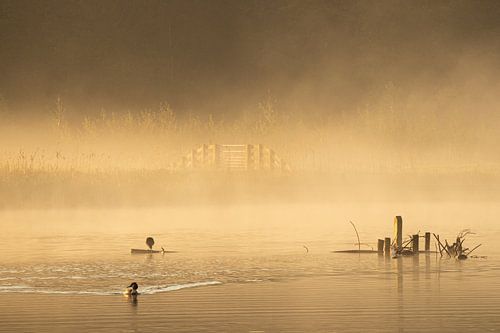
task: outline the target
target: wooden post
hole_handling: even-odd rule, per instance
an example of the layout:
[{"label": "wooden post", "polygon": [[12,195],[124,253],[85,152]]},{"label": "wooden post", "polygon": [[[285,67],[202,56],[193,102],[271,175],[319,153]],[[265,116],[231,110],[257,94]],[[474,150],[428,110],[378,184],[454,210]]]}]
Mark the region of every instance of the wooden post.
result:
[{"label": "wooden post", "polygon": [[377,249],[379,254],[383,254],[384,250],[384,240],[382,239],[378,239],[378,245]]},{"label": "wooden post", "polygon": [[413,235],[412,238],[412,249],[414,254],[418,254],[419,252],[419,235]]},{"label": "wooden post", "polygon": [[431,235],[431,233],[430,232],[426,232],[425,235],[425,250],[426,252],[430,252]]},{"label": "wooden post", "polygon": [[396,243],[396,247],[398,251],[402,250],[403,234],[402,235],[403,228],[403,224],[402,217],[400,216],[396,216],[394,220],[394,230]]},{"label": "wooden post", "polygon": [[387,237],[386,239],[385,237],[385,248],[384,250],[386,255],[390,255],[391,247],[391,238]]}]

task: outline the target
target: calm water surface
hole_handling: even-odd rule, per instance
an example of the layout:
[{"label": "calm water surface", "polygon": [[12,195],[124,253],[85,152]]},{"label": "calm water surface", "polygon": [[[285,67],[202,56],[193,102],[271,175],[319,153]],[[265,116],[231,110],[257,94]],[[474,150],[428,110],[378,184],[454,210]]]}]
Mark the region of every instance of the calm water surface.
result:
[{"label": "calm water surface", "polygon": [[[407,312],[417,318],[429,320],[444,330],[448,321],[455,318],[460,329],[500,331],[500,277],[500,227],[498,223],[499,208],[493,203],[401,203],[300,205],[182,207],[144,210],[126,210],[9,211],[0,213],[3,238],[0,247],[0,293],[19,300],[19,308],[39,307],[36,298],[48,294],[50,302],[59,302],[55,295],[78,298],[83,308],[94,297],[104,297],[103,303],[112,308],[125,286],[134,281],[138,282],[142,293],[139,307],[152,302],[158,306],[175,296],[186,308],[186,315],[196,316],[208,308],[203,295],[221,300],[208,306],[221,315],[234,310],[238,315],[234,325],[226,329],[248,331],[252,326],[248,314],[262,315],[262,327],[253,328],[274,331],[331,331],[332,327],[342,331],[350,329],[373,329],[370,323],[378,322],[389,330],[409,330]],[[466,245],[484,244],[475,254],[488,257],[461,262],[439,258],[435,255],[424,255],[414,258],[393,259],[372,255],[335,254],[332,250],[355,248],[355,234],[348,220],[356,222],[364,248],[376,247],[376,239],[392,235],[392,221],[396,214],[403,215],[405,234],[432,231],[452,240],[460,230],[470,228],[476,233],[468,238]],[[155,237],[157,249],[161,246],[176,253],[144,255],[131,255],[130,248],[146,248],[144,241],[147,236]],[[196,323],[196,330],[223,328],[228,319],[224,316]],[[16,306],[3,304],[4,321],[19,322],[15,314]],[[339,326],[345,313],[355,313],[363,319],[357,327],[352,316],[345,326]],[[195,329],[172,320],[162,326],[178,331]],[[20,295],[31,296],[29,304],[24,304]],[[41,323],[32,330],[43,331]],[[236,304],[230,305],[232,299],[240,299]],[[107,320],[99,325],[106,327]]]}]

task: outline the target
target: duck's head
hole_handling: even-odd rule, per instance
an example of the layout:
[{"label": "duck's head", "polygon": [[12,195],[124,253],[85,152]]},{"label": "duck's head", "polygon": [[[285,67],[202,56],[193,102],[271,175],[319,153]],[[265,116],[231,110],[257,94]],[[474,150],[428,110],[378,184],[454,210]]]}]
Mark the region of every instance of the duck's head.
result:
[{"label": "duck's head", "polygon": [[127,288],[132,288],[133,290],[137,290],[138,288],[138,284],[135,282],[131,283]]}]

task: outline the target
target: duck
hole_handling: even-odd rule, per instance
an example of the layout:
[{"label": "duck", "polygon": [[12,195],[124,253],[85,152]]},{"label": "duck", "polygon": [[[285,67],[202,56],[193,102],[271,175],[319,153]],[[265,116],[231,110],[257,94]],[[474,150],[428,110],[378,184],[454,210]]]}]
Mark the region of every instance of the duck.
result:
[{"label": "duck", "polygon": [[134,296],[139,295],[138,289],[138,285],[136,282],[132,282],[127,288],[124,293],[124,295],[129,296]]}]

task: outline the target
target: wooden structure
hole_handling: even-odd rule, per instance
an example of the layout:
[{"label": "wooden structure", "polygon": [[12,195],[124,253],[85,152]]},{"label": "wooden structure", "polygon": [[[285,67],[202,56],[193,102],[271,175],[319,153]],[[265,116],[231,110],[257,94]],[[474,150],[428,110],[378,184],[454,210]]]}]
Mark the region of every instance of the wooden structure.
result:
[{"label": "wooden structure", "polygon": [[269,170],[273,170],[281,172],[289,172],[290,168],[273,150],[261,144],[203,144],[191,150],[180,162],[173,166],[175,170],[213,170],[236,171]]},{"label": "wooden structure", "polygon": [[[393,243],[389,243],[391,242],[390,238],[385,238],[384,252],[389,256],[392,247],[395,256],[404,255],[412,255],[422,253],[420,252],[430,253],[430,243],[431,239],[430,237],[431,233],[426,231],[425,236],[421,236],[418,234],[411,235],[409,239],[404,241],[403,238],[403,220],[401,216],[396,216],[394,220],[394,238]],[[420,239],[421,237],[425,238],[425,251],[420,251]]]},{"label": "wooden structure", "polygon": [[[417,255],[421,253],[431,253],[430,249],[431,241],[430,232],[426,232],[424,237],[417,234],[411,235],[409,239],[403,240],[403,220],[401,216],[395,216],[393,224],[394,230],[394,237],[391,241],[391,237],[379,238],[377,241],[377,250],[361,250],[361,244],[368,245],[364,243],[361,243],[358,232],[354,223],[350,221],[356,233],[358,240],[358,250],[351,250],[331,251],[335,253],[377,253],[381,255],[391,256],[391,253],[394,258],[401,256]],[[420,251],[420,237],[425,238],[425,251]],[[436,237],[439,243],[439,236]],[[460,235],[458,239],[460,239]]]}]

